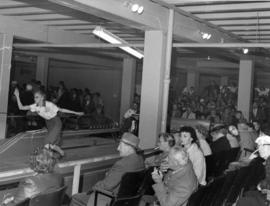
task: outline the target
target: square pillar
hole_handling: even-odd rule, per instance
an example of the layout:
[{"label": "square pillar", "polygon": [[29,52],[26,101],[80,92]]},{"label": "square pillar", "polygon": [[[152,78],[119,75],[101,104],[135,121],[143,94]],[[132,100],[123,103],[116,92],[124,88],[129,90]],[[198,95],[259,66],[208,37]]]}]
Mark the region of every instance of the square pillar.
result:
[{"label": "square pillar", "polygon": [[250,107],[253,95],[253,89],[254,69],[254,64],[252,60],[240,60],[239,76],[238,91],[238,101],[237,106],[238,110],[242,111],[244,116],[249,121]]},{"label": "square pillar", "polygon": [[49,62],[49,58],[47,57],[42,56],[38,56],[37,59],[36,77],[36,80],[41,81],[42,85],[44,85],[46,89],[47,88],[48,76]]},{"label": "square pillar", "polygon": [[122,79],[121,99],[120,116],[120,121],[125,113],[131,106],[133,100],[135,88],[136,67],[136,60],[133,58],[124,58],[123,60]]},{"label": "square pillar", "polygon": [[142,77],[141,103],[140,108],[140,121],[139,126],[140,148],[145,149],[155,147],[156,143],[157,137],[161,130],[161,125],[162,107],[164,70],[165,66],[166,38],[165,34],[161,31],[145,31],[145,38],[144,55]]},{"label": "square pillar", "polygon": [[8,100],[9,94],[10,76],[11,66],[12,52],[13,36],[8,34],[0,34],[0,97],[1,101],[0,108],[0,139],[4,139],[6,137],[7,121],[7,116]]}]

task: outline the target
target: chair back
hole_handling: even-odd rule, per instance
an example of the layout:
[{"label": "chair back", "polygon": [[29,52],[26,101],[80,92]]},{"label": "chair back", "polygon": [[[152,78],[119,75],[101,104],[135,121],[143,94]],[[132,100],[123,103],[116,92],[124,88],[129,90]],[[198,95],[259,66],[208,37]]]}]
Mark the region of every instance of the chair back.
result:
[{"label": "chair back", "polygon": [[187,206],[199,206],[203,205],[204,201],[205,203],[204,199],[210,190],[211,188],[208,184],[207,186],[203,186],[193,193],[190,197],[188,201]]},{"label": "chair back", "polygon": [[117,200],[113,202],[112,201],[111,206],[139,206],[139,205],[142,195],[138,194],[140,195],[136,195],[132,197],[130,197],[115,199]]},{"label": "chair back", "polygon": [[61,206],[64,195],[67,187],[65,186],[56,190],[52,190],[49,192],[39,194],[36,196],[32,198],[31,198],[29,206]]},{"label": "chair back", "polygon": [[250,171],[250,167],[248,165],[247,167],[243,167],[240,169],[239,169],[231,187],[228,192],[227,197],[225,201],[225,204],[228,205],[232,204],[236,201],[240,194],[245,184],[247,179],[248,179],[248,175]]},{"label": "chair back", "polygon": [[14,206],[29,206],[30,199],[28,198],[24,200],[15,204]]},{"label": "chair back", "polygon": [[140,170],[142,171],[130,172],[126,173],[122,178],[120,185],[119,191],[116,197],[111,203],[110,205],[113,206],[138,206],[141,198],[146,188],[146,184],[149,182],[146,179],[146,171],[144,170]]},{"label": "chair back", "polygon": [[218,205],[223,205],[228,195],[228,190],[229,192],[234,182],[238,172],[236,169],[235,171],[231,171],[227,173],[226,173],[225,177],[225,181],[222,187],[220,187],[212,203],[213,206]]},{"label": "chair back", "polygon": [[117,198],[127,197],[131,197],[137,194],[143,182],[145,175],[145,170],[140,170],[142,171],[130,172],[126,173],[122,178],[117,196]]}]

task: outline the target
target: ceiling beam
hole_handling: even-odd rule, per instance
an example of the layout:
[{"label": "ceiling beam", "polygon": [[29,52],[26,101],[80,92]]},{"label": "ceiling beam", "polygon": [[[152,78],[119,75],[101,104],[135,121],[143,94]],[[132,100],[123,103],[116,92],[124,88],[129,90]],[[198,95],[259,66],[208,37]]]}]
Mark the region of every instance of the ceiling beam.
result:
[{"label": "ceiling beam", "polygon": [[226,6],[222,5],[214,5],[192,6],[188,6],[184,7],[184,10],[190,12],[198,13],[205,12],[205,13],[209,12],[220,12],[227,11],[234,12],[232,11],[242,10],[253,11],[257,9],[262,9],[269,8],[270,6],[270,1],[269,3],[263,2],[258,2],[255,1],[246,3],[230,4],[226,4]]},{"label": "ceiling beam", "polygon": [[20,51],[16,51],[17,54],[32,55],[38,55],[43,56],[54,59],[59,60],[65,61],[69,61],[76,62],[82,64],[86,64],[99,67],[101,66],[115,68],[122,68],[122,61],[118,60],[114,60],[106,58],[106,61],[104,61],[104,58],[102,58],[86,55],[79,55],[71,54],[73,55],[56,53],[38,52],[38,53],[34,51],[35,52]]},{"label": "ceiling beam", "polygon": [[69,31],[66,31],[49,27],[48,26],[44,26],[31,22],[22,21],[16,18],[4,16],[0,15],[0,33],[7,33],[21,38],[35,40],[33,41],[47,42],[59,44],[76,43],[81,43],[98,42],[93,38],[92,38],[88,35],[81,35],[77,33]]},{"label": "ceiling beam", "polygon": [[218,13],[200,14],[196,15],[200,18],[205,19],[218,19],[235,18],[239,18],[243,17],[250,18],[256,18],[260,19],[262,17],[270,17],[270,11],[265,11],[257,12],[255,9],[254,11],[248,12],[243,12],[237,13],[239,12],[225,13]]}]

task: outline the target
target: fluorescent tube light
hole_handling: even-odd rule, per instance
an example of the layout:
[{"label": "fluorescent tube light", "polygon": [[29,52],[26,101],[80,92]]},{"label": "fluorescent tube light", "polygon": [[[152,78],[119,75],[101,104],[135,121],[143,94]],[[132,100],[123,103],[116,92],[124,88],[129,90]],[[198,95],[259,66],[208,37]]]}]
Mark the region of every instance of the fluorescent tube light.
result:
[{"label": "fluorescent tube light", "polygon": [[[128,43],[118,37],[110,32],[106,30],[102,27],[101,26],[97,26],[93,31],[93,35],[94,34],[99,37],[112,44],[128,44]],[[144,57],[144,55],[139,51],[127,46],[119,46],[119,48],[123,50],[140,59]]]}]

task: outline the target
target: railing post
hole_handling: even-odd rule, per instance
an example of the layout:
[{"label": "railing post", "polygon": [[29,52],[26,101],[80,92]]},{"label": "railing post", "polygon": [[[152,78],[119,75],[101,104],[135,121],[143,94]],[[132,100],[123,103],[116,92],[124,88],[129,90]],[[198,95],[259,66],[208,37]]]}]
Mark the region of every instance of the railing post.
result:
[{"label": "railing post", "polygon": [[74,168],[73,182],[72,187],[72,195],[76,194],[77,192],[78,194],[79,189],[80,173],[81,168],[81,164],[77,164],[79,165],[75,165]]}]

